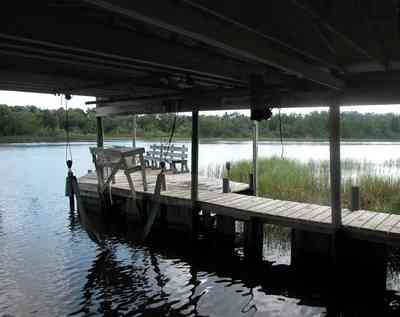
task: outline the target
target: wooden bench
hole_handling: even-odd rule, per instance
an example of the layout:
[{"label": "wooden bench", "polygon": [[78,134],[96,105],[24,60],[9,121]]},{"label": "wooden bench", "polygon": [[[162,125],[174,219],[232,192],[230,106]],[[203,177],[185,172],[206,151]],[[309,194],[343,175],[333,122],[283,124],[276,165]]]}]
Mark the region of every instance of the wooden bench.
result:
[{"label": "wooden bench", "polygon": [[188,157],[188,147],[184,145],[178,146],[171,144],[168,148],[168,145],[162,145],[152,144],[150,146],[150,150],[147,151],[145,156],[146,166],[153,168],[160,168],[160,162],[164,162],[168,164],[170,168],[174,173],[178,173],[177,164],[180,164],[180,172],[183,173],[189,172],[187,163]]}]

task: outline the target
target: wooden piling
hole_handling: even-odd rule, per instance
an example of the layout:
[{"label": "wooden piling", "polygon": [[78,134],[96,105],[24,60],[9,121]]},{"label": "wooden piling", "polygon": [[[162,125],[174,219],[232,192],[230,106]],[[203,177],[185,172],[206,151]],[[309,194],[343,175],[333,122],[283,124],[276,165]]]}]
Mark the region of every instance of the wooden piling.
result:
[{"label": "wooden piling", "polygon": [[[219,242],[221,242],[225,244],[233,245],[235,238],[235,220],[233,217],[221,215],[217,215],[216,218],[216,230],[218,237]],[[230,191],[230,186],[229,179],[224,177],[223,182],[223,193],[229,193]]]},{"label": "wooden piling", "polygon": [[262,222],[259,218],[255,217],[251,217],[249,221],[245,221],[244,226],[244,253],[246,258],[251,261],[261,261],[263,257],[263,249],[264,227]]},{"label": "wooden piling", "polygon": [[352,186],[351,188],[351,192],[350,209],[351,211],[355,211],[360,209],[360,194],[359,187],[357,186]]}]

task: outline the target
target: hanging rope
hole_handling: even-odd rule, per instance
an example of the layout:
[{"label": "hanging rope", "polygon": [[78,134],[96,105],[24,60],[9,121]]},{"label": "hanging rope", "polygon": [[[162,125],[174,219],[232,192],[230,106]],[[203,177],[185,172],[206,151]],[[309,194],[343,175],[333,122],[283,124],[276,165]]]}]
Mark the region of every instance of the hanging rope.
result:
[{"label": "hanging rope", "polygon": [[282,123],[281,114],[281,108],[279,108],[278,116],[279,118],[279,131],[280,135],[281,151],[281,159],[284,160],[284,152],[283,135]]},{"label": "hanging rope", "polygon": [[171,130],[168,142],[167,151],[165,155],[166,157],[169,153],[170,149],[173,138],[175,133],[177,120],[177,113],[175,113],[175,115],[171,128]]}]

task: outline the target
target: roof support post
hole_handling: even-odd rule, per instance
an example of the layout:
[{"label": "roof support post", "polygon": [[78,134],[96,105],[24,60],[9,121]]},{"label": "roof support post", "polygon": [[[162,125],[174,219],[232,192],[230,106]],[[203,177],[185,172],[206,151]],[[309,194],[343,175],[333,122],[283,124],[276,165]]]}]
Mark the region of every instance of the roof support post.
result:
[{"label": "roof support post", "polygon": [[252,181],[253,181],[252,187],[254,196],[258,196],[258,138],[259,134],[258,123],[257,121],[253,121],[252,133],[253,149],[253,160],[252,169],[253,177]]},{"label": "roof support post", "polygon": [[103,147],[104,145],[104,140],[103,123],[103,118],[99,116],[97,118],[96,116],[97,128],[97,147]]},{"label": "roof support post", "polygon": [[136,122],[137,117],[135,113],[132,117],[132,147],[135,148],[136,148],[136,137],[137,137],[136,133],[137,125],[137,120]]},{"label": "roof support post", "polygon": [[198,127],[199,115],[198,111],[192,111],[192,134],[191,157],[191,198],[193,202],[198,201],[198,163],[199,155],[198,157],[199,151],[199,129]]},{"label": "roof support post", "polygon": [[329,117],[330,151],[330,175],[331,197],[332,223],[335,228],[339,228],[342,224],[341,213],[341,173],[340,150],[340,105],[336,100],[329,108]]}]

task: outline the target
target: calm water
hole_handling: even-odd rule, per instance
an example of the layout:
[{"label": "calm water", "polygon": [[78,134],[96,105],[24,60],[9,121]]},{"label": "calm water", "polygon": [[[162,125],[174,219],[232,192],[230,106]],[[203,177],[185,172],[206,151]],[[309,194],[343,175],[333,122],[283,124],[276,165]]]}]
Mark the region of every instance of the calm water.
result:
[{"label": "calm water", "polygon": [[[0,316],[9,314],[15,316],[153,316],[338,316],[324,285],[315,285],[309,280],[305,281],[291,272],[288,266],[280,263],[287,262],[287,248],[281,244],[268,246],[266,253],[269,259],[277,260],[277,264],[254,267],[244,261],[239,252],[235,254],[225,254],[214,248],[210,241],[202,240],[196,249],[184,244],[179,236],[175,238],[169,233],[144,245],[135,244],[129,235],[136,229],[83,215],[79,217],[69,213],[64,192],[66,169],[64,160],[65,150],[62,144],[41,145],[30,145],[0,146],[0,173],[2,181],[0,188]],[[241,142],[200,144],[200,167],[205,169],[209,164],[222,164],[226,161],[251,157],[251,143]],[[342,157],[381,162],[390,159],[397,159],[400,154],[400,143],[377,143],[373,144],[347,144],[342,147]],[[328,159],[328,144],[293,143],[285,145],[285,156],[302,159]],[[92,167],[87,144],[73,144],[74,170],[77,175],[82,175]],[[383,309],[387,316],[398,316],[400,302],[395,292],[388,292]],[[370,304],[360,302],[343,316],[364,316],[367,312],[378,316],[383,315],[368,308]],[[278,143],[261,143],[260,156],[280,155],[281,149]]]}]

